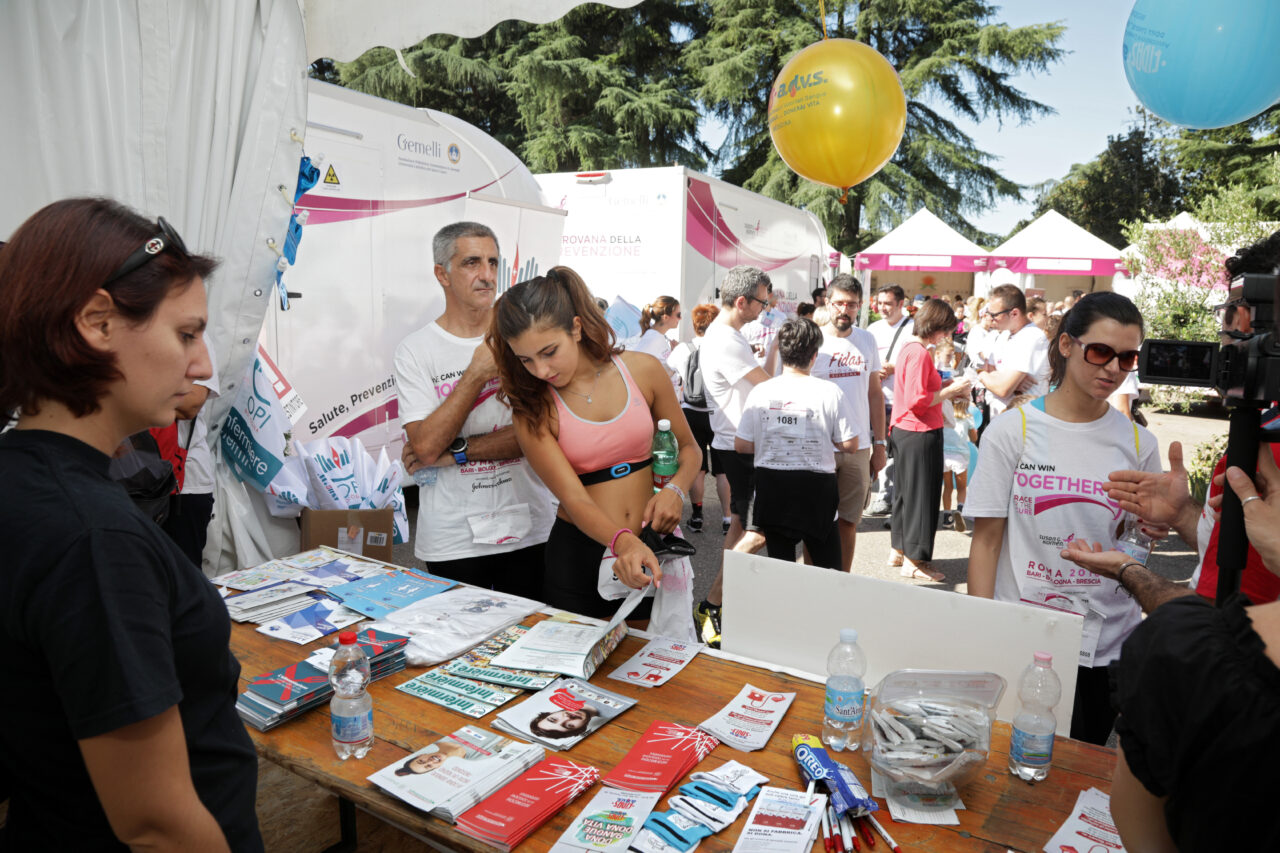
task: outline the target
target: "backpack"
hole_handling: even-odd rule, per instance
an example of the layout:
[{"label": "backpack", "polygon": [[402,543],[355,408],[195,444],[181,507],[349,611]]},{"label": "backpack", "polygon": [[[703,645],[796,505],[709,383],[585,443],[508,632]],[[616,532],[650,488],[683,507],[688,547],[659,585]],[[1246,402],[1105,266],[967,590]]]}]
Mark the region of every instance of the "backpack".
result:
[{"label": "backpack", "polygon": [[173,465],[163,457],[155,437],[148,431],[144,430],[125,439],[120,448],[110,461],[109,476],[123,486],[137,507],[158,524],[163,524],[169,515],[171,494],[177,490],[178,485]]},{"label": "backpack", "polygon": [[696,408],[708,408],[708,399],[700,368],[700,347],[691,346],[692,351],[686,364],[682,378],[684,404]]}]

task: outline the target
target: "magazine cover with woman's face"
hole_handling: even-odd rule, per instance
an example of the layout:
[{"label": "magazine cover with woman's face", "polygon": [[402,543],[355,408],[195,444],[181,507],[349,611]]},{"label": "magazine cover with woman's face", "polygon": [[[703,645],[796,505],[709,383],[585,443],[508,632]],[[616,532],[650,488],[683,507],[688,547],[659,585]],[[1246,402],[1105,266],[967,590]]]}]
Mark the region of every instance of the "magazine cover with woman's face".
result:
[{"label": "magazine cover with woman's face", "polygon": [[634,700],[577,679],[561,679],[515,707],[502,711],[493,725],[513,735],[558,750],[568,749],[634,704]]}]

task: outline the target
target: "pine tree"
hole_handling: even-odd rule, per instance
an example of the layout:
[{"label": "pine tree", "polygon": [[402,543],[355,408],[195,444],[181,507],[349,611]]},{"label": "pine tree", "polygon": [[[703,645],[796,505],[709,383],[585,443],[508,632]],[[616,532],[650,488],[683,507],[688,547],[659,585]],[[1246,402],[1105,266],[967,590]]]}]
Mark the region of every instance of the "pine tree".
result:
[{"label": "pine tree", "polygon": [[577,7],[555,22],[538,26],[515,21],[505,22],[478,39],[432,36],[402,55],[417,77],[406,74],[392,50],[378,49],[339,67],[344,85],[413,106],[438,109],[473,123],[516,152],[533,172],[683,164],[702,168],[708,150],[698,141],[698,113],[694,81],[683,62],[684,44],[700,35],[705,25],[701,4],[687,0],[651,0],[629,10],[592,6]]},{"label": "pine tree", "polygon": [[846,205],[839,204],[840,192],[797,178],[774,152],[767,130],[767,95],[772,79],[791,56],[822,36],[818,4],[804,0],[712,0],[709,34],[686,52],[701,81],[700,95],[711,111],[729,127],[729,136],[720,152],[726,180],[793,204],[806,206],[823,220],[832,243],[845,252],[856,251],[924,205],[969,237],[991,243],[995,236],[981,233],[966,217],[992,207],[999,199],[1021,198],[1021,187],[998,172],[991,155],[980,150],[954,121],[959,115],[975,121],[1028,121],[1053,111],[1012,86],[1010,78],[1019,71],[1044,70],[1063,55],[1057,45],[1066,27],[1059,22],[1012,28],[996,20],[996,7],[980,0],[871,0],[828,4],[827,34],[859,40],[878,50],[898,71],[908,100],[906,130],[898,152],[881,172],[850,191]]}]

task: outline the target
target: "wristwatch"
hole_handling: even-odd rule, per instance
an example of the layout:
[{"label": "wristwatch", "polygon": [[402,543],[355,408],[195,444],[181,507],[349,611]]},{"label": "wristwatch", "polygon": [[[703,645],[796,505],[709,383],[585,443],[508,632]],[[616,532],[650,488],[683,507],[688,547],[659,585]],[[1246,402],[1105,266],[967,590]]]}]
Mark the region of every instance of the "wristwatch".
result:
[{"label": "wristwatch", "polygon": [[881,439],[873,439],[873,446],[887,447],[887,440]]},{"label": "wristwatch", "polygon": [[465,465],[468,461],[467,455],[468,443],[467,438],[463,436],[459,436],[449,445],[448,450],[453,456],[457,465]]}]

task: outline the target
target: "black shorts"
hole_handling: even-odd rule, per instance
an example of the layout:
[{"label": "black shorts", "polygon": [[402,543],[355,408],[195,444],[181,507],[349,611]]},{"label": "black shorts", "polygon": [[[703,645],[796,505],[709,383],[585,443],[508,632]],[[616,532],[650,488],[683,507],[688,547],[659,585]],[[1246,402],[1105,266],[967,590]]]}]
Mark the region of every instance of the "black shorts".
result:
[{"label": "black shorts", "polygon": [[682,410],[692,433],[695,442],[702,452],[701,470],[715,475],[723,472],[719,467],[711,450],[711,443],[714,437],[714,433],[710,421],[710,412],[683,408]]},{"label": "black shorts", "polygon": [[537,601],[541,601],[545,560],[545,545],[541,543],[516,550],[475,557],[443,561],[426,561],[426,566],[432,574],[478,587],[528,598]]},{"label": "black shorts", "polygon": [[[606,547],[585,534],[570,522],[557,517],[552,527],[545,549],[546,565],[543,581],[542,600],[552,607],[595,618],[610,619],[618,609],[622,600],[605,600],[598,592],[599,566],[606,553]],[[649,618],[653,599],[648,598],[640,602],[628,620],[644,620]]]},{"label": "black shorts", "polygon": [[755,479],[754,455],[740,453],[731,450],[713,449],[712,453],[721,472],[726,475],[730,489],[730,512],[739,517],[745,527],[751,520],[749,509],[754,495]]}]

